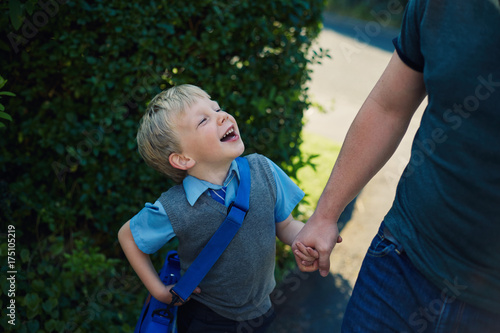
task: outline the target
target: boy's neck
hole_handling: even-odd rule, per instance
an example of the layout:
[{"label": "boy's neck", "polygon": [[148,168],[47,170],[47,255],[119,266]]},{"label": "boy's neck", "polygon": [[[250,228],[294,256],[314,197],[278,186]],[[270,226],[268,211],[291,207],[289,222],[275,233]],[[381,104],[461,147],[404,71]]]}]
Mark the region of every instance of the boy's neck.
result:
[{"label": "boy's neck", "polygon": [[223,185],[229,171],[232,161],[228,163],[212,164],[206,164],[198,163],[192,168],[187,171],[189,175],[216,185]]}]

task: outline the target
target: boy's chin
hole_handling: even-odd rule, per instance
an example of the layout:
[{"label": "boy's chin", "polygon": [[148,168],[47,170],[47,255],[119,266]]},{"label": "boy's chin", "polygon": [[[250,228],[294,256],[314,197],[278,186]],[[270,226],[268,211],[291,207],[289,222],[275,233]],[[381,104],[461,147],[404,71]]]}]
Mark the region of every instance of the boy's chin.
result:
[{"label": "boy's chin", "polygon": [[237,157],[241,156],[244,152],[245,150],[245,146],[243,142],[241,144],[241,149],[240,147],[238,156],[235,157]]}]

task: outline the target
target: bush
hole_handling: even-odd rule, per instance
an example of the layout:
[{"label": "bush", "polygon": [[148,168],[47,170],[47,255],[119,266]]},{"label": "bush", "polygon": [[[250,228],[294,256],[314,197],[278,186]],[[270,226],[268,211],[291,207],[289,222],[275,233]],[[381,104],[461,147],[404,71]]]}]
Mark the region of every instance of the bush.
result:
[{"label": "bush", "polygon": [[[5,120],[9,121],[13,121],[12,120],[11,116],[7,113],[6,114],[4,104],[0,103],[0,121],[5,121]],[[7,91],[0,91],[0,99],[4,96],[9,96],[13,97],[16,95],[12,93]],[[4,78],[0,76],[0,90],[4,87],[7,82]],[[6,127],[6,125],[2,122],[0,122],[0,128]]]},{"label": "bush", "polygon": [[[152,202],[172,184],[147,167],[137,152],[135,137],[139,120],[148,100],[161,90],[176,84],[189,83],[201,86],[224,108],[238,119],[248,153],[259,152],[271,158],[293,176],[308,160],[302,157],[299,150],[303,111],[310,105],[305,84],[309,77],[309,64],[324,56],[324,51],[310,52],[311,43],[320,31],[323,0],[229,1],[160,1],[142,2],[112,1],[29,1],[25,3],[13,0],[0,6],[10,14],[0,17],[0,24],[5,32],[0,39],[2,76],[9,78],[9,90],[17,94],[5,102],[13,121],[0,134],[0,217],[3,226],[11,225],[15,234],[15,269],[16,330],[20,332],[115,332],[130,331],[140,311],[144,289],[124,258],[115,237],[119,227],[141,209],[146,201]],[[0,250],[3,258],[10,249],[3,241]],[[1,292],[8,294],[10,286],[4,281]],[[1,321],[4,329],[13,328],[7,322]],[[153,258],[157,265],[161,259],[160,254]],[[2,310],[9,304],[1,301]]]},{"label": "bush", "polygon": [[409,0],[327,0],[326,10],[333,13],[367,21],[378,21],[384,28],[388,26],[398,28],[400,27],[403,16],[404,9]]}]

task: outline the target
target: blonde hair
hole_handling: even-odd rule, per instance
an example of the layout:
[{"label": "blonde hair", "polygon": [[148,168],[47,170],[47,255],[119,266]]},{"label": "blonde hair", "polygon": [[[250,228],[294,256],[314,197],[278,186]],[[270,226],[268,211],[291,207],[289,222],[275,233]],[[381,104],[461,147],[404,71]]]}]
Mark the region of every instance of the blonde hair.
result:
[{"label": "blonde hair", "polygon": [[171,153],[181,153],[180,141],[174,130],[175,126],[175,120],[179,115],[183,114],[186,109],[192,106],[201,99],[210,97],[205,91],[194,85],[185,84],[183,85],[175,86],[156,95],[150,102],[140,122],[137,139],[139,153],[147,164],[156,170],[179,183],[186,177],[187,172],[173,167],[168,160]]}]

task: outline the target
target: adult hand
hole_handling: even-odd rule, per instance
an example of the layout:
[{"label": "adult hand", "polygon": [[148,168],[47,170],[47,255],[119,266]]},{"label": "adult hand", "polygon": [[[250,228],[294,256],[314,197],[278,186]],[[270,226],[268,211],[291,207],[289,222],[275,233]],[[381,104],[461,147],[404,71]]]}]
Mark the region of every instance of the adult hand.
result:
[{"label": "adult hand", "polygon": [[332,221],[324,218],[315,213],[314,213],[302,229],[297,235],[292,245],[293,252],[299,249],[300,244],[310,247],[316,250],[319,254],[318,264],[309,265],[305,266],[299,256],[295,256],[295,258],[299,269],[304,272],[311,272],[319,269],[321,276],[325,277],[328,275],[330,267],[330,256],[332,251],[336,244],[342,242],[336,221]]}]

